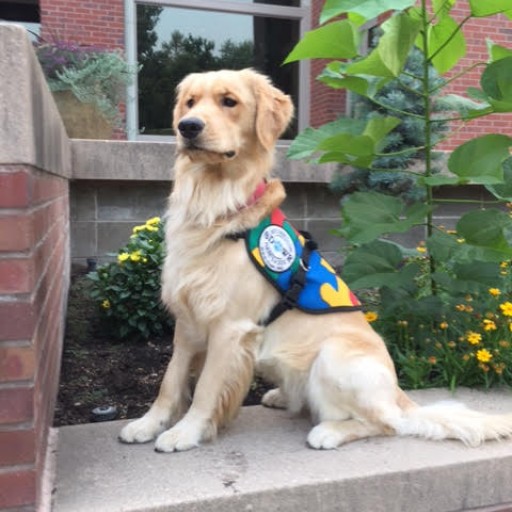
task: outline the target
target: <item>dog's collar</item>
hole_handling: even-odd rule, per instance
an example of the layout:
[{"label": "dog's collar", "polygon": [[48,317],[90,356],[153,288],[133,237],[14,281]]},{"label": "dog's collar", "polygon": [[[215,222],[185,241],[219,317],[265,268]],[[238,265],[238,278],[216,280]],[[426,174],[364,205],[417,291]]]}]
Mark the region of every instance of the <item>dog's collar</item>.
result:
[{"label": "dog's collar", "polygon": [[255,204],[264,194],[266,190],[267,184],[266,180],[262,180],[256,187],[253,193],[250,197],[246,204],[242,207],[239,209],[243,209],[251,206]]}]

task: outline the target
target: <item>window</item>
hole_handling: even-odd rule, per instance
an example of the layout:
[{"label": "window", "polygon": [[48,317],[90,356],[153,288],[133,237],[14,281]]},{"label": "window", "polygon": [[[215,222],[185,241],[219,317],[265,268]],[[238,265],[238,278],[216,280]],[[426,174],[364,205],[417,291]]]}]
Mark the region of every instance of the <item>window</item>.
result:
[{"label": "window", "polygon": [[283,138],[292,138],[307,122],[308,71],[305,63],[297,63],[281,66],[284,59],[308,27],[309,21],[309,6],[300,6],[300,0],[264,0],[254,3],[249,0],[214,1],[206,0],[164,0],[150,3],[127,0],[127,52],[129,61],[138,63],[142,66],[139,72],[137,83],[130,87],[127,104],[127,130],[129,139],[146,139],[172,135],[172,111],[175,87],[184,76],[191,72],[228,68],[237,69],[252,67],[270,76],[276,85],[292,96],[298,111],[295,121]]}]

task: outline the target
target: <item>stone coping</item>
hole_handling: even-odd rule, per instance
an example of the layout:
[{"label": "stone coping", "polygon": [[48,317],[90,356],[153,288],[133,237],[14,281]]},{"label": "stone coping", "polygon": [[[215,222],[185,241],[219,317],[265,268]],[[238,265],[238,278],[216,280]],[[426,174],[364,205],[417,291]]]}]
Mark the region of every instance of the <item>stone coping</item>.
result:
[{"label": "stone coping", "polygon": [[[60,428],[58,434],[57,462],[53,512],[175,511],[242,512],[404,512],[449,512],[478,509],[512,511],[512,441],[489,442],[478,448],[468,448],[456,441],[439,442],[410,438],[374,438],[349,444],[334,451],[314,451],[304,446],[310,423],[306,418],[292,418],[286,412],[254,406],[244,408],[235,422],[215,441],[188,452],[169,454],[154,453],[152,444],[124,445],[115,440],[123,421]],[[512,391],[487,392],[460,389],[455,396],[476,409],[497,413],[512,411]],[[447,390],[423,390],[410,393],[420,404],[453,397]]]},{"label": "stone coping", "polygon": [[25,28],[19,25],[0,22],[0,165],[29,165],[67,178],[71,177],[71,144],[38,62]]},{"label": "stone coping", "polygon": [[[135,141],[123,141],[72,139],[73,179],[88,180],[104,180],[163,181],[173,180],[172,169],[174,162],[175,142]],[[283,144],[277,147],[274,175],[286,182],[329,183],[336,168],[336,164],[317,165],[286,159],[287,146]]]}]

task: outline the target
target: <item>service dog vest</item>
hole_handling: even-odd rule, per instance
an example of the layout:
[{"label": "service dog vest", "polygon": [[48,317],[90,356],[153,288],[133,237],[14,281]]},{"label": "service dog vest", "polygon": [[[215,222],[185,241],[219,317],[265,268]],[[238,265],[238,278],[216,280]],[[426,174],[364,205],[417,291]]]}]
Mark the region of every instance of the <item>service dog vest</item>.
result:
[{"label": "service dog vest", "polygon": [[280,209],[276,209],[257,226],[245,232],[246,247],[251,260],[258,270],[283,296],[283,300],[275,307],[266,323],[270,323],[287,310],[295,307],[307,313],[320,314],[343,311],[356,311],[362,309],[361,303],[330,265],[320,254],[315,243],[304,233],[297,232]]}]

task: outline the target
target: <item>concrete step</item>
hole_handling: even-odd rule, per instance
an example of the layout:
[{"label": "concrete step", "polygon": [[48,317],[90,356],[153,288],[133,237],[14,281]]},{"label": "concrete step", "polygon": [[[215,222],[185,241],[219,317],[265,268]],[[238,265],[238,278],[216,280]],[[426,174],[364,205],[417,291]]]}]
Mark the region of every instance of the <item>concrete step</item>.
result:
[{"label": "concrete step", "polygon": [[[334,451],[316,451],[306,448],[305,441],[310,425],[309,419],[290,417],[287,412],[254,406],[244,408],[235,422],[220,434],[217,440],[189,452],[166,454],[155,453],[152,445],[122,445],[117,440],[117,434],[125,422],[121,421],[58,428],[58,434],[53,502],[53,512],[133,512],[137,511],[222,512],[446,512],[473,510],[512,511],[512,441],[489,442],[478,448],[468,448],[458,441],[437,442],[410,438],[374,438],[353,443]],[[475,409],[493,413],[512,412],[512,392],[507,390],[487,392],[461,389],[454,396]],[[424,390],[410,393],[420,404],[454,397],[447,390]]]}]

